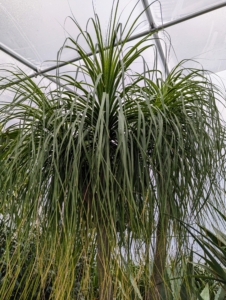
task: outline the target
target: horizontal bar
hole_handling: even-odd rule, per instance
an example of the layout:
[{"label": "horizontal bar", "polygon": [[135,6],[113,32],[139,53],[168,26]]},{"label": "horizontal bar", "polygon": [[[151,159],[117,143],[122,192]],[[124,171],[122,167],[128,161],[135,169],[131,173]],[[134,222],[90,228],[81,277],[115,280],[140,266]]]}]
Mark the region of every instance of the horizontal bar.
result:
[{"label": "horizontal bar", "polygon": [[223,2],[223,3],[211,6],[210,7],[188,15],[177,19],[163,24],[163,25],[156,27],[157,30],[162,30],[169,27],[173,26],[186,21],[202,15],[213,11],[224,7],[226,6],[226,2]]}]

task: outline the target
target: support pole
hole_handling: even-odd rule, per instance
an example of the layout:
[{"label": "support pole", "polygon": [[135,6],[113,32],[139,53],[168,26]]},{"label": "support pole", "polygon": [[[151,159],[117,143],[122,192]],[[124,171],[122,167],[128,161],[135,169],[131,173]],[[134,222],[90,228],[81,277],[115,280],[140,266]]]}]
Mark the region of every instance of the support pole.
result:
[{"label": "support pole", "polygon": [[166,56],[163,49],[160,38],[159,39],[158,31],[155,31],[156,29],[155,22],[154,24],[154,19],[151,12],[150,5],[149,5],[147,0],[142,0],[143,7],[144,7],[147,19],[149,23],[150,29],[154,31],[153,36],[154,36],[157,49],[159,54],[164,68],[165,76],[167,77],[169,73],[169,68],[167,62]]}]

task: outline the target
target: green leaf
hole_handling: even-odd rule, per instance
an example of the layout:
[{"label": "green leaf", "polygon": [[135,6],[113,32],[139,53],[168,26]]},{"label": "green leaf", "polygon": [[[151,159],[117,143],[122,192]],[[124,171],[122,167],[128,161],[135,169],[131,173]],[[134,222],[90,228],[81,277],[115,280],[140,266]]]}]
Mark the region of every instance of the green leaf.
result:
[{"label": "green leaf", "polygon": [[210,300],[209,287],[208,282],[205,287],[201,293],[200,296],[201,296],[203,300]]},{"label": "green leaf", "polygon": [[130,275],[130,281],[134,289],[136,296],[139,296],[137,297],[141,300],[143,300],[143,298],[140,293],[140,291],[137,285],[136,280],[132,277],[134,276]]},{"label": "green leaf", "polygon": [[224,288],[220,286],[218,289],[216,295],[215,293],[215,297],[214,300],[224,300],[226,296],[226,292]]}]

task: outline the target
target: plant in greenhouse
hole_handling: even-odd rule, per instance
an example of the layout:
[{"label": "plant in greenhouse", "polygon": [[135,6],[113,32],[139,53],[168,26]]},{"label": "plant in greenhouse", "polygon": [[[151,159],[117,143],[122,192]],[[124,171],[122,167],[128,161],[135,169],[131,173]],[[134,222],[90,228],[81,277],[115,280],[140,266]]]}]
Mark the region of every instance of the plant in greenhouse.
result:
[{"label": "plant in greenhouse", "polygon": [[[127,43],[138,23],[139,15],[130,28],[127,21],[124,27],[118,22],[117,4],[111,15],[106,38],[104,37],[98,16],[90,20],[95,32],[95,37],[91,37],[88,26],[85,32],[75,20],[74,22],[87,46],[83,48],[80,39],[68,38],[63,48],[70,47],[81,57],[81,63],[73,64],[75,75],[57,73],[56,88],[50,88],[36,83],[19,70],[10,73],[10,77],[2,79],[2,88],[12,91],[14,95],[12,102],[2,105],[0,111],[0,121],[4,127],[0,137],[9,136],[8,142],[1,144],[0,160],[7,167],[7,173],[2,171],[1,201],[10,217],[10,226],[14,226],[21,242],[27,239],[36,230],[37,242],[35,246],[37,265],[28,267],[28,282],[40,273],[38,284],[44,288],[50,270],[55,269],[51,285],[51,299],[70,299],[76,295],[90,300],[94,296],[93,281],[97,276],[99,300],[129,299],[132,293],[135,299],[141,299],[139,288],[128,266],[132,259],[132,252],[145,244],[145,299],[160,299],[164,286],[164,277],[168,246],[172,235],[176,236],[176,246],[186,246],[187,239],[184,229],[177,220],[188,220],[193,214],[196,219],[220,188],[215,175],[221,172],[224,131],[216,104],[216,98],[219,92],[202,70],[184,69],[181,63],[164,79],[160,71],[155,68],[150,68],[144,61],[144,71],[140,73],[132,72],[132,65],[145,50],[153,48],[154,42],[149,33],[128,49]],[[18,254],[16,263],[20,265],[23,254],[18,246],[14,253]],[[4,287],[0,292],[7,300],[10,296],[10,288]],[[77,294],[73,293],[75,281],[79,282]],[[22,297],[29,295],[29,288],[27,284]],[[81,265],[79,280],[74,271]],[[156,242],[152,246],[152,236],[156,234]],[[40,293],[36,299],[42,299]],[[153,269],[149,268],[152,260]]]}]

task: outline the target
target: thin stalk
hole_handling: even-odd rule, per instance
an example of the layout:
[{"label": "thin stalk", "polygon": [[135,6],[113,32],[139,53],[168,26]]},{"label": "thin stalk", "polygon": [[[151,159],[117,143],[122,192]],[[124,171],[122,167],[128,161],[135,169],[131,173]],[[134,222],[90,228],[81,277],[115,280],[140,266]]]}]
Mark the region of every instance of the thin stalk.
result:
[{"label": "thin stalk", "polygon": [[113,293],[112,280],[110,272],[110,261],[111,251],[108,237],[105,226],[104,224],[99,224],[97,231],[97,268],[98,272],[99,290],[99,299],[102,300],[112,300],[113,298]]},{"label": "thin stalk", "polygon": [[[156,231],[156,246],[154,255],[153,268],[151,279],[152,293],[151,297],[146,299],[147,300],[160,300],[161,298],[161,291],[164,285],[164,272],[167,254],[167,233],[169,222],[169,214],[164,214],[160,212]],[[169,211],[169,207],[167,210]]]},{"label": "thin stalk", "polygon": [[146,256],[146,277],[148,280],[146,281],[148,281],[145,287],[145,300],[147,300],[151,299],[151,288],[149,283],[150,281],[150,254],[151,238],[149,234],[147,241],[146,242],[146,250],[145,248]]}]

